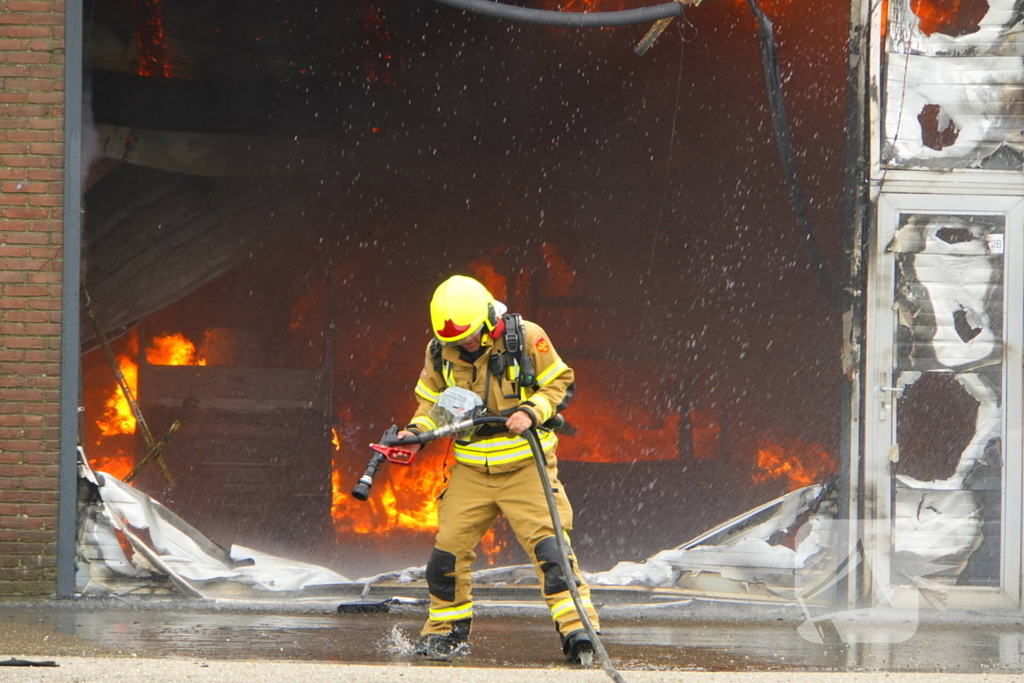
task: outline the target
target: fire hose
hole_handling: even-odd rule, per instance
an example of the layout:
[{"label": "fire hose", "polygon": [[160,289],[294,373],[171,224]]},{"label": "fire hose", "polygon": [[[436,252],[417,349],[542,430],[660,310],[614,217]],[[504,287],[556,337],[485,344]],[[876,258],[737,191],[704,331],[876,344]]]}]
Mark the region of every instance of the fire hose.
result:
[{"label": "fire hose", "polygon": [[[576,610],[607,675],[617,683],[625,683],[624,679],[612,665],[611,660],[585,610],[577,587],[572,568],[552,487],[546,471],[546,460],[535,429],[531,427],[521,435],[529,443],[539,474],[552,522],[560,564]],[[486,424],[505,424],[507,417],[486,415],[455,422],[421,434],[399,438],[397,434],[397,427],[393,426],[383,436],[380,444],[370,444],[375,452],[352,494],[358,500],[367,500],[378,467],[387,459],[398,464],[409,464],[412,460],[412,452],[401,449],[402,445],[425,444],[436,439],[453,437],[474,427]]]}]

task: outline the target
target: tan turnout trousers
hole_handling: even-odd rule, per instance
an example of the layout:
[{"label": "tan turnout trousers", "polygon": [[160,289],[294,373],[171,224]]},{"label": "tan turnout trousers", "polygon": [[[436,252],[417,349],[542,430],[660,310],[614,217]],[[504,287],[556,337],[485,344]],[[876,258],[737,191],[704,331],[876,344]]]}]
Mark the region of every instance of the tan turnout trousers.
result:
[{"label": "tan turnout trousers", "polygon": [[[553,567],[551,563],[559,564],[551,519],[539,474],[534,461],[526,466],[510,471],[491,473],[457,463],[452,467],[449,485],[442,493],[439,502],[439,532],[436,539],[434,563],[439,552],[454,555],[452,572],[427,578],[431,582],[430,613],[421,635],[450,633],[453,622],[473,618],[471,575],[471,566],[476,558],[475,548],[500,513],[504,514],[522,547],[526,550],[537,573],[542,592],[558,631],[564,636],[583,628],[560,567]],[[547,472],[555,497],[561,523],[567,532],[572,528],[572,509],[558,476],[555,454],[549,452]],[[579,571],[575,558],[570,549],[570,556],[580,595],[594,629],[599,629],[598,617],[590,600],[590,592]],[[447,591],[437,589],[438,582],[455,589],[443,597],[436,595]]]}]

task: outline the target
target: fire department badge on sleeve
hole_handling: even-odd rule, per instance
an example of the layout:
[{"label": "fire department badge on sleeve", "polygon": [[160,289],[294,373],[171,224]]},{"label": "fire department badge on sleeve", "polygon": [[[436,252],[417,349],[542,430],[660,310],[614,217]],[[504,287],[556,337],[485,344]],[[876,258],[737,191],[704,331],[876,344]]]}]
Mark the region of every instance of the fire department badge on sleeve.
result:
[{"label": "fire department badge on sleeve", "polygon": [[550,345],[545,337],[540,337],[535,344],[536,349],[541,353],[548,353],[551,349]]}]

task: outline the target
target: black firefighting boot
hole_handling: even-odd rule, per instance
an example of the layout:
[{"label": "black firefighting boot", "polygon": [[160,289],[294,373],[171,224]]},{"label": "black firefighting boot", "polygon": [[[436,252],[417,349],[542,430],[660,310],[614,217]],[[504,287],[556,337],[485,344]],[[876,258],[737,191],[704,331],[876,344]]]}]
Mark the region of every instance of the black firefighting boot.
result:
[{"label": "black firefighting boot", "polygon": [[442,634],[432,633],[421,636],[414,651],[416,654],[428,657],[447,657],[454,654],[460,654],[467,651],[467,644],[472,622],[471,618],[452,622],[452,627],[450,631]]},{"label": "black firefighting boot", "polygon": [[590,665],[592,663],[594,650],[593,644],[585,630],[586,629],[579,629],[561,637],[563,653],[565,654],[567,663]]}]

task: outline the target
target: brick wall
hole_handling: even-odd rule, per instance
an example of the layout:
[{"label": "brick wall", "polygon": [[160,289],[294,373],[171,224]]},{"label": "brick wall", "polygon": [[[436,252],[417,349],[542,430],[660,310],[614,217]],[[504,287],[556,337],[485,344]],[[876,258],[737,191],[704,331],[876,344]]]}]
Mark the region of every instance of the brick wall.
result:
[{"label": "brick wall", "polygon": [[54,595],[56,588],[56,558],[59,434],[62,235],[64,3],[45,0],[0,0],[0,597]]}]

